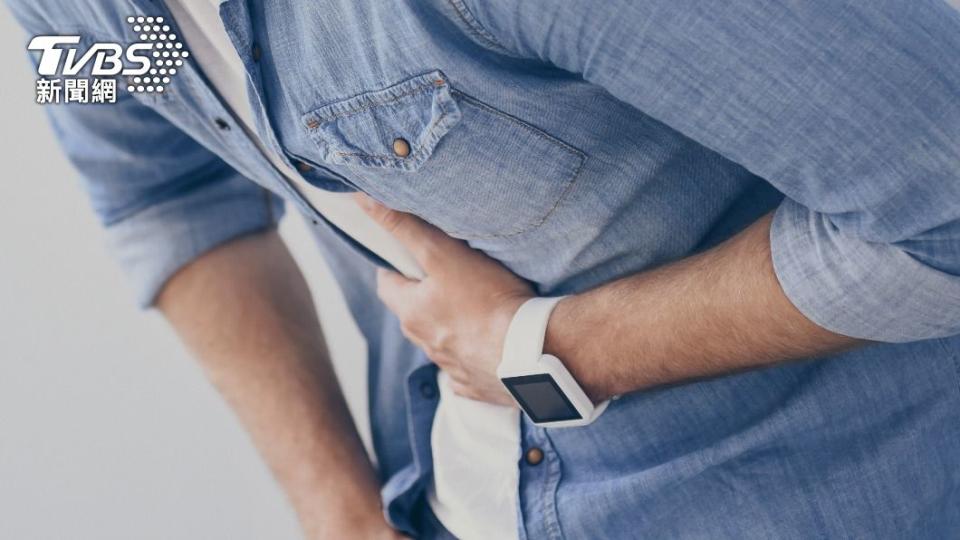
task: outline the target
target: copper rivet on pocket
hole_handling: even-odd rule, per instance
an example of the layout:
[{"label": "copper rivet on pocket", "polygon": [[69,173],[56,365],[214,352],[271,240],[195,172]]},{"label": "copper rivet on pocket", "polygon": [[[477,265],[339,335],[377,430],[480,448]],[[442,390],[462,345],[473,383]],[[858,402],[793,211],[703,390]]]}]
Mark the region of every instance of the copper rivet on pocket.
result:
[{"label": "copper rivet on pocket", "polygon": [[404,158],[409,155],[411,150],[409,142],[403,138],[396,138],[393,142],[393,150],[395,154],[399,157]]},{"label": "copper rivet on pocket", "polygon": [[307,120],[306,125],[309,129],[316,129],[321,124],[315,119],[311,119]]},{"label": "copper rivet on pocket", "polygon": [[530,465],[535,466],[539,464],[543,461],[544,455],[543,451],[540,448],[534,447],[528,450],[525,455],[525,461]]}]

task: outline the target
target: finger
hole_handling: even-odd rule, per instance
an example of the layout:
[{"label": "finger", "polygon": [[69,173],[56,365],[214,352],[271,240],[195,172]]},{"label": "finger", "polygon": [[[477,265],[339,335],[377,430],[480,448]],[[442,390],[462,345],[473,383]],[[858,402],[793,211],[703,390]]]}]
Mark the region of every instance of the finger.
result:
[{"label": "finger", "polygon": [[382,268],[377,269],[377,295],[384,303],[400,320],[405,322],[414,305],[413,291],[419,282],[411,280],[396,272]]},{"label": "finger", "polygon": [[476,388],[470,385],[454,381],[451,381],[451,388],[456,394],[466,398],[502,406],[512,407],[516,407],[514,400],[504,391],[502,392],[498,390],[494,391]]},{"label": "finger", "polygon": [[441,353],[430,352],[420,345],[420,348],[424,353],[429,361],[436,365],[445,371],[449,371],[455,368],[456,364],[452,358]]},{"label": "finger", "polygon": [[451,390],[456,394],[462,397],[478,400],[478,394],[474,388],[460,381],[451,379],[450,386]]},{"label": "finger", "polygon": [[462,385],[466,385],[469,383],[470,379],[467,373],[460,364],[454,361],[449,361],[446,366],[441,366],[451,381]]},{"label": "finger", "polygon": [[425,353],[424,354],[431,363],[433,361],[427,353],[423,342],[417,334],[412,332],[408,327],[401,325],[401,332],[405,338],[409,341],[421,351]]},{"label": "finger", "polygon": [[[391,234],[410,251],[419,264],[428,272],[431,266],[435,266],[436,254],[441,253],[447,254],[452,250],[470,250],[463,243],[446,235],[443,231],[427,223],[414,215],[390,209],[362,193],[354,193],[354,198],[364,211]],[[446,260],[455,260],[455,256],[447,256],[442,258]]]}]

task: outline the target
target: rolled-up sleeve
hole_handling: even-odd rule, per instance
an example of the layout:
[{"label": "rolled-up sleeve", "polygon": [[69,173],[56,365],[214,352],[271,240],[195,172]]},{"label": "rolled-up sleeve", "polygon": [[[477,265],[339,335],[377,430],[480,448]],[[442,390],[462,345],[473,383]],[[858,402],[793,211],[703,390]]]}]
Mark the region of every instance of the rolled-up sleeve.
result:
[{"label": "rolled-up sleeve", "polygon": [[281,200],[239,175],[233,175],[216,183],[163,202],[151,205],[133,215],[109,225],[105,228],[110,249],[132,282],[138,304],[142,307],[150,307],[164,285],[176,272],[201,255],[235,238],[268,229],[275,225],[283,210]]},{"label": "rolled-up sleeve", "polygon": [[775,271],[787,296],[809,319],[834,332],[870,340],[899,342],[960,334],[960,13],[943,0],[879,0],[868,2],[809,1],[788,3],[747,0],[722,4],[698,0],[598,3],[580,0],[558,4],[543,0],[464,0],[484,34],[510,52],[547,60],[609,90],[615,96],[771,183],[786,196],[772,224],[771,246]]},{"label": "rolled-up sleeve", "polygon": [[[138,303],[143,307],[150,307],[167,281],[180,269],[201,255],[232,239],[274,226],[284,212],[281,199],[245,178],[223,160],[145,102],[141,102],[119,85],[117,103],[92,105],[77,104],[45,106],[55,133],[67,156],[77,169],[84,189],[106,232],[108,246],[131,280]],[[50,7],[41,2],[8,0],[9,7],[28,35],[56,35],[62,28],[52,22],[53,18],[80,18],[60,13],[50,14]],[[171,94],[145,96],[144,100],[176,100]]]},{"label": "rolled-up sleeve", "polygon": [[138,303],[144,308],[152,305],[157,295],[172,275],[202,254],[232,239],[273,226],[282,214],[282,203],[277,197],[241,176],[225,162],[149,107],[124,92],[114,105],[65,105],[48,107],[56,134],[68,156],[78,170],[93,207],[105,228],[109,247],[132,281]]},{"label": "rolled-up sleeve", "polygon": [[771,231],[771,247],[775,272],[787,296],[802,313],[818,325],[844,335],[871,340],[894,342],[905,342],[960,333],[960,279],[955,275],[919,260],[900,247],[884,243],[868,242],[842,232],[827,217],[791,200],[787,200],[776,210]]}]

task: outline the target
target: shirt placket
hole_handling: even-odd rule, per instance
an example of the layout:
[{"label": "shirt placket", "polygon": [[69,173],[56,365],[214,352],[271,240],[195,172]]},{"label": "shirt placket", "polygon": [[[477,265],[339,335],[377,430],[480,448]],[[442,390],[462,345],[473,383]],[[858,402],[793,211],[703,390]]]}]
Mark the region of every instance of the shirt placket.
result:
[{"label": "shirt placket", "polygon": [[544,538],[554,540],[562,540],[563,536],[557,509],[557,491],[561,478],[561,460],[546,430],[524,420],[523,425],[523,457],[520,461],[519,485],[521,522],[519,533],[521,540]]}]

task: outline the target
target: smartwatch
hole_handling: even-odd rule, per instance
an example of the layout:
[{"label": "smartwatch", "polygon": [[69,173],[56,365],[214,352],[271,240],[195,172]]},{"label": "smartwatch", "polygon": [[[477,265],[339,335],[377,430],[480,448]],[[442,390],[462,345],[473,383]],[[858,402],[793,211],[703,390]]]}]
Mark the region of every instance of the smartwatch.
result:
[{"label": "smartwatch", "polygon": [[606,408],[609,400],[595,406],[558,357],[542,353],[548,320],[555,306],[563,297],[549,298],[533,298],[525,302],[518,310],[511,321],[506,336],[501,361],[497,370],[497,375],[521,408],[534,424],[544,427],[571,427],[587,425],[599,417]]}]

